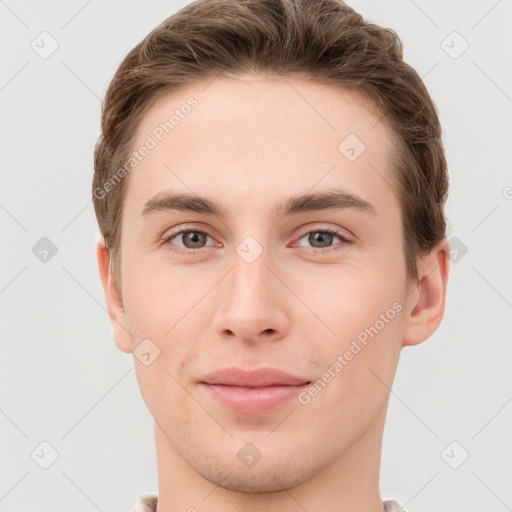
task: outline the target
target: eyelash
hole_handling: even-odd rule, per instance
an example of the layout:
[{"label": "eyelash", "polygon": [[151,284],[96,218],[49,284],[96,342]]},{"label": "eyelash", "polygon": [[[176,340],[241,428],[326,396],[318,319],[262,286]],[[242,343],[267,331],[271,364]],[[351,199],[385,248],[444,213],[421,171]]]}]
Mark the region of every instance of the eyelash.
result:
[{"label": "eyelash", "polygon": [[[189,229],[184,229],[172,234],[164,239],[162,243],[169,245],[170,250],[176,253],[186,255],[197,253],[200,249],[204,249],[205,247],[194,249],[185,249],[178,246],[171,247],[171,240],[185,233],[191,232],[203,234],[207,236],[211,236],[206,232],[198,229],[188,228]],[[301,239],[305,236],[311,233],[324,233],[336,236],[341,240],[341,245],[353,244],[354,242],[343,235],[342,233],[332,229],[326,228],[316,228],[303,232],[302,234],[297,240],[297,241]],[[333,253],[343,249],[342,247],[332,246],[331,247],[321,248],[311,248],[311,253],[316,254],[318,253],[325,254]],[[303,245],[298,247],[304,247]]]}]

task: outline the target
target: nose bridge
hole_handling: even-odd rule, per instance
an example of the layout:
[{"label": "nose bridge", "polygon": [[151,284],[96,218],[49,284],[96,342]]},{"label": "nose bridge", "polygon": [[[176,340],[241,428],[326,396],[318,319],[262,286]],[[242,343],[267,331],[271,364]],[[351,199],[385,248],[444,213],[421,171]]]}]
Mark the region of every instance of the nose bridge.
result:
[{"label": "nose bridge", "polygon": [[225,336],[227,332],[242,339],[256,341],[259,337],[272,335],[276,337],[282,336],[287,327],[288,319],[286,308],[285,290],[272,271],[268,267],[273,267],[272,252],[261,244],[253,237],[246,237],[235,249],[232,255],[230,263],[231,270],[219,289],[216,327],[219,333]]},{"label": "nose bridge", "polygon": [[267,308],[266,304],[271,298],[271,293],[273,286],[271,282],[272,274],[267,267],[271,265],[271,251],[262,245],[253,237],[246,237],[235,249],[232,260],[232,272],[229,280],[230,296],[240,313],[243,311],[246,315],[245,309],[257,306],[261,309]]}]

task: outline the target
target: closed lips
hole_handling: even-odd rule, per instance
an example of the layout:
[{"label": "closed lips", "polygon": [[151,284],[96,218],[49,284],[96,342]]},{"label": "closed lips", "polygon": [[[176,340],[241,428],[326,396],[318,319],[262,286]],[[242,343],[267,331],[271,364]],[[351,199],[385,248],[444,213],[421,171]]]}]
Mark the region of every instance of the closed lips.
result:
[{"label": "closed lips", "polygon": [[236,367],[232,367],[219,370],[208,375],[203,378],[199,381],[206,384],[215,385],[232,386],[249,388],[279,386],[297,386],[306,384],[311,381],[306,378],[300,377],[275,368],[262,368],[255,370],[246,370]]}]

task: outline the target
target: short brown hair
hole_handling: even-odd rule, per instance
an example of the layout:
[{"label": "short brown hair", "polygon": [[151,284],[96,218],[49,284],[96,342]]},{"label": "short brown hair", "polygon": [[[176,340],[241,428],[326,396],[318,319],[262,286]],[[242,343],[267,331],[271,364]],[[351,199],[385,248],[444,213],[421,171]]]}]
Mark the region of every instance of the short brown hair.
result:
[{"label": "short brown hair", "polygon": [[102,110],[101,135],[96,145],[94,157],[93,202],[100,229],[111,257],[113,278],[120,286],[120,249],[122,209],[128,175],[106,194],[97,194],[126,162],[133,147],[135,133],[144,115],[160,96],[201,78],[213,77],[223,72],[236,76],[252,71],[281,76],[293,76],[358,91],[369,100],[389,128],[394,142],[392,178],[402,212],[403,244],[408,279],[418,281],[417,258],[428,253],[445,238],[446,224],[444,205],[448,192],[448,173],[437,110],[419,74],[403,60],[402,42],[393,30],[370,23],[341,0],[199,0],[189,4],[160,24],[129,52],[120,65],[108,88]]}]

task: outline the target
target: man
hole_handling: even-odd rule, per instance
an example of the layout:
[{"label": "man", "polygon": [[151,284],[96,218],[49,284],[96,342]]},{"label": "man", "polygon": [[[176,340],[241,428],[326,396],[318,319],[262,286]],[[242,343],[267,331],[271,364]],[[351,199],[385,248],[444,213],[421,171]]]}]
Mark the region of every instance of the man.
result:
[{"label": "man", "polygon": [[402,347],[420,344],[433,334],[443,318],[449,263],[444,208],[449,184],[437,110],[418,74],[402,60],[401,42],[393,31],[370,24],[341,1],[268,1],[202,0],[190,4],[160,25],[127,55],[115,75],[105,98],[101,136],[96,148],[93,199],[102,235],[97,248],[99,267],[117,347],[132,354],[143,399],[153,417],[159,477],[158,495],[139,495],[135,511],[349,511],[368,512],[401,510],[396,500],[382,501],[379,490],[380,451],[389,395]]}]

